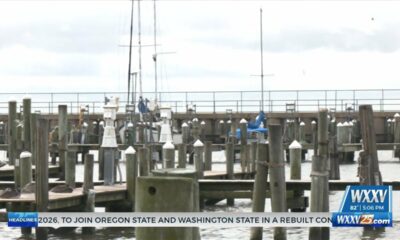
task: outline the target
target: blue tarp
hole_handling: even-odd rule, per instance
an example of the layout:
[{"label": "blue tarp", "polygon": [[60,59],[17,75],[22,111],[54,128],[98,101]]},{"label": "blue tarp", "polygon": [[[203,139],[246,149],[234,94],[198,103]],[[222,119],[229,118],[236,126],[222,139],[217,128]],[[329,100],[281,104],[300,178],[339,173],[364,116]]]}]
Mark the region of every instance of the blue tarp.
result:
[{"label": "blue tarp", "polygon": [[[255,132],[258,133],[268,133],[268,130],[269,129],[260,127],[261,123],[263,123],[265,119],[265,113],[262,111],[260,111],[258,115],[255,120],[256,121],[252,121],[247,124],[247,131],[248,135]],[[241,137],[241,133],[240,129],[237,129],[236,132],[236,137],[239,139]]]}]

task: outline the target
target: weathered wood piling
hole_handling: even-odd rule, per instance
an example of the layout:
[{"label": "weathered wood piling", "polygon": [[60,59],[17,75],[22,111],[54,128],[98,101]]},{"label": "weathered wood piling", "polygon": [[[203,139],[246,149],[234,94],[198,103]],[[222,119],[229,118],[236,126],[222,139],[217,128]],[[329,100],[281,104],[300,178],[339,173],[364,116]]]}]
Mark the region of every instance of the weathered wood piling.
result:
[{"label": "weathered wood piling", "polygon": [[[328,113],[327,109],[320,109],[318,116],[318,150],[317,155],[313,159],[312,163],[311,182],[311,206],[310,208],[311,212],[329,212],[329,182],[328,177],[329,177],[328,142]],[[309,239],[312,240],[329,239],[329,228],[311,227],[309,233]]]},{"label": "weathered wood piling", "polygon": [[212,169],[212,142],[210,141],[205,141],[204,148],[204,170],[207,171],[211,171]]},{"label": "weathered wood piling", "polygon": [[359,110],[359,116],[361,127],[361,131],[363,142],[363,150],[360,154],[360,165],[359,172],[360,184],[365,185],[382,185],[382,177],[379,169],[379,165],[377,152],[376,141],[376,137],[374,125],[373,113],[371,105],[360,105]]},{"label": "weathered wood piling", "polygon": [[178,147],[178,168],[186,168],[187,156],[187,148],[186,144],[182,143],[177,145]]},{"label": "weathered wood piling", "polygon": [[60,172],[60,179],[63,180],[65,179],[65,163],[66,159],[68,138],[68,128],[67,109],[67,105],[59,105],[58,108],[58,138],[59,136],[58,143],[59,158]]},{"label": "weathered wood piling", "polygon": [[171,142],[167,142],[163,145],[162,149],[163,153],[163,168],[174,168],[175,166],[175,147]]},{"label": "weathered wood piling", "polygon": [[[37,142],[36,159],[36,175],[35,173],[36,187],[35,195],[36,201],[36,208],[37,212],[48,212],[48,201],[49,197],[48,188],[48,131],[49,123],[47,119],[40,118],[35,125],[37,129],[37,135],[34,137]],[[43,227],[37,227],[36,230],[36,235],[37,239],[43,240],[47,239],[48,233],[48,229]]]},{"label": "weathered wood piling", "polygon": [[[282,134],[282,128],[280,124],[272,124],[268,126],[269,130],[269,156],[270,180],[271,202],[271,206],[272,212],[287,212],[286,192],[285,169],[284,170],[285,165],[283,157]],[[286,239],[286,229],[282,227],[274,227],[274,239],[279,240]]]},{"label": "weathered wood piling", "polygon": [[[234,147],[233,143],[226,143],[225,148],[226,165],[227,179],[234,179]],[[234,199],[232,198],[228,198],[227,201],[227,205],[229,206],[233,206],[234,204]]]},{"label": "weathered wood piling", "polygon": [[[82,189],[84,196],[83,211],[86,212],[94,212],[95,210],[95,197],[96,195],[94,190],[93,175],[94,159],[92,154],[85,154],[84,159],[85,157],[84,164],[84,180]],[[83,227],[82,229],[82,233],[85,234],[94,234],[96,228],[92,227]]]},{"label": "weathered wood piling", "polygon": [[198,174],[198,179],[202,179],[204,176],[204,166],[203,159],[204,145],[199,139],[193,144],[194,152],[194,163],[196,171]]},{"label": "weathered wood piling", "polygon": [[135,191],[136,185],[136,181],[138,174],[138,165],[137,160],[136,153],[135,149],[131,146],[125,151],[126,161],[126,180],[128,197],[128,201],[130,201],[132,205],[131,204],[132,211],[134,211]]},{"label": "weathered wood piling", "polygon": [[[257,146],[257,155],[256,159],[257,167],[257,171],[255,177],[253,192],[252,211],[255,212],[265,212],[265,203],[267,183],[268,173],[269,153],[268,144],[263,143],[259,143]],[[251,233],[250,240],[262,240],[263,233],[262,231],[262,227],[251,227]]]}]

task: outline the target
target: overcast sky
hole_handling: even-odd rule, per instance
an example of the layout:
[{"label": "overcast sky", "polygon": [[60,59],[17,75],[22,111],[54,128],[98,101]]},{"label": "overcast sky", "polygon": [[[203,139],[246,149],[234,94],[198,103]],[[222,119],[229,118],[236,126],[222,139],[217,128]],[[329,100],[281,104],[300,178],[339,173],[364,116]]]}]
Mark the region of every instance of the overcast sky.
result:
[{"label": "overcast sky", "polygon": [[[264,74],[275,74],[265,78],[265,89],[341,89],[364,88],[400,88],[400,1],[321,1],[276,2],[272,1],[178,1],[158,0],[157,5],[157,35],[160,52],[176,52],[158,56],[159,91],[242,90],[260,90],[260,78],[252,76],[260,73],[259,26],[259,8],[263,7],[264,55]],[[130,0],[113,1],[11,1],[1,0],[0,5],[0,66],[1,92],[74,91],[126,91],[127,82],[128,48],[118,46],[129,43]],[[144,0],[141,4],[142,24],[142,44],[153,44],[153,2]],[[154,91],[153,47],[144,47],[142,53],[143,90]],[[137,5],[135,5],[134,43],[137,44]],[[137,69],[137,48],[133,48],[133,68]]]}]

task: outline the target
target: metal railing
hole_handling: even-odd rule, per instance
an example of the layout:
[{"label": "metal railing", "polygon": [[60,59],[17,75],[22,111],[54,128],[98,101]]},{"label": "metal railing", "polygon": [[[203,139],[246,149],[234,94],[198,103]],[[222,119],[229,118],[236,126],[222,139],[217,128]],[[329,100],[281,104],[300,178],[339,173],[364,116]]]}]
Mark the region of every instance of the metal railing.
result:
[{"label": "metal railing", "polygon": [[[334,109],[339,112],[353,109],[357,110],[359,105],[364,104],[372,104],[374,111],[396,111],[400,109],[400,89],[366,89],[364,90],[276,90],[264,92],[264,111],[269,112],[284,112],[287,104],[295,104],[296,110],[306,112],[317,111],[321,106],[330,109]],[[193,106],[197,112],[226,112],[227,108],[235,112],[258,112],[261,108],[261,93],[258,91],[209,91],[197,92],[181,91],[179,92],[158,92],[158,103],[162,105],[169,105],[174,112],[185,112],[188,106]],[[78,113],[81,106],[87,106],[90,113],[102,113],[105,97],[116,96],[120,97],[120,108],[119,112],[124,112],[127,101],[126,92],[44,92],[40,93],[28,93],[32,99],[32,111],[39,111],[43,113],[57,113],[58,104],[67,104],[70,113]],[[10,98],[17,99],[18,105],[22,105],[22,98],[27,94],[23,93],[0,93],[0,113],[7,113],[8,103]],[[154,92],[146,92],[142,94],[144,98],[154,98]]]}]

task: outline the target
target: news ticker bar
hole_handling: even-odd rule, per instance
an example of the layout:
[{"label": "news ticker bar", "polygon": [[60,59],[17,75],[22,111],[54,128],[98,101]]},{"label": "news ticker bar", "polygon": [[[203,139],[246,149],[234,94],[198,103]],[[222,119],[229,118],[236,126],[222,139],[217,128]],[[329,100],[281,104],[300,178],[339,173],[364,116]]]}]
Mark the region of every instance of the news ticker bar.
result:
[{"label": "news ticker bar", "polygon": [[283,213],[231,213],[201,212],[169,213],[163,212],[143,213],[114,213],[110,212],[98,213],[67,212],[63,213],[59,212],[8,212],[8,226],[13,227],[208,227],[213,226],[236,227],[315,227],[332,227],[332,213],[327,212],[315,213]]}]

